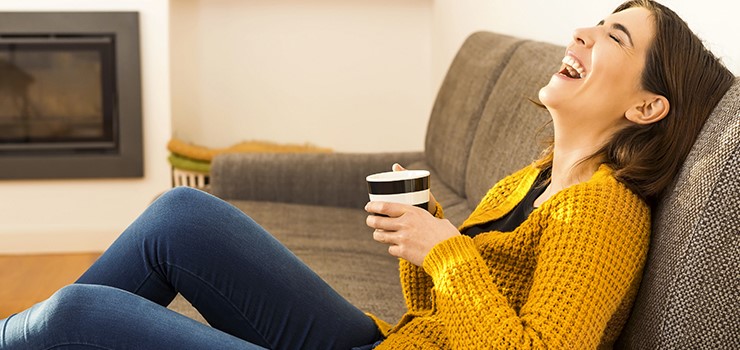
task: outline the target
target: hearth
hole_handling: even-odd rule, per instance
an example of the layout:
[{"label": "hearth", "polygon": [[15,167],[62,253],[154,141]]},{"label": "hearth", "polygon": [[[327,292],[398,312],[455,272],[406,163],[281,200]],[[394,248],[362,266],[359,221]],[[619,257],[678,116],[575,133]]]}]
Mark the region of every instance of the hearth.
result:
[{"label": "hearth", "polygon": [[143,171],[141,96],[138,14],[130,12],[16,12],[0,14],[0,179],[7,179],[142,177]]}]

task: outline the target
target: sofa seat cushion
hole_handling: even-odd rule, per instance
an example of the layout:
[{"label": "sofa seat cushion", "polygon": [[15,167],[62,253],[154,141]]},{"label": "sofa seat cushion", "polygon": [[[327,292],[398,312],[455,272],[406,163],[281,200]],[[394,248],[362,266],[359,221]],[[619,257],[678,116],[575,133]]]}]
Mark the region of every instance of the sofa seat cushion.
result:
[{"label": "sofa seat cushion", "polygon": [[229,201],[261,225],[292,251],[313,270],[350,302],[365,312],[371,312],[387,322],[396,322],[405,310],[399,279],[398,260],[387,253],[387,246],[376,242],[372,239],[372,230],[365,223],[367,212],[355,209],[269,202],[243,201]]}]

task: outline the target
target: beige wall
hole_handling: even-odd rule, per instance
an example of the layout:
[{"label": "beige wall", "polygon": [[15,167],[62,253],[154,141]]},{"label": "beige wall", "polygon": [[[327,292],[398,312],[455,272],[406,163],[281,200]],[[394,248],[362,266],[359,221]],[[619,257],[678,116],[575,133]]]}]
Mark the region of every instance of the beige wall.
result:
[{"label": "beige wall", "polygon": [[0,253],[23,253],[65,251],[95,251],[104,249],[146,206],[157,194],[169,187],[169,170],[166,160],[166,143],[171,134],[170,115],[168,36],[168,0],[80,0],[76,1],[40,0],[5,1],[0,1],[0,11],[140,11],[145,159],[145,177],[141,179],[123,180],[10,181],[6,180],[0,181]]},{"label": "beige wall", "polygon": [[431,36],[430,25],[432,0],[172,0],[171,6],[172,107],[174,136],[184,140],[212,147],[220,147],[246,140],[266,140],[285,143],[311,143],[340,151],[357,152],[423,149],[423,138],[435,88],[431,87]]},{"label": "beige wall", "polygon": [[[176,137],[211,147],[220,147],[244,140],[257,139],[293,143],[307,142],[349,152],[422,150],[426,122],[438,87],[454,55],[466,36],[477,30],[489,30],[563,45],[567,44],[574,28],[593,25],[613,10],[621,1],[564,0],[555,2],[542,0],[502,1],[479,0],[273,0],[171,0],[171,31],[173,132]],[[736,74],[740,74],[740,46],[735,44],[734,33],[740,32],[740,22],[732,18],[740,5],[719,0],[696,2],[665,0],[697,31]]]}]

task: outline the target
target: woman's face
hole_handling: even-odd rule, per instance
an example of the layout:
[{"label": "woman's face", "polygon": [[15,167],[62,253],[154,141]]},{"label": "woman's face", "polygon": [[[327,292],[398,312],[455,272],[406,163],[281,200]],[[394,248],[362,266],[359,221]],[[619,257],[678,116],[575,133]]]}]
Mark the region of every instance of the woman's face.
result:
[{"label": "woman's face", "polygon": [[654,36],[654,23],[651,12],[646,9],[637,7],[625,10],[611,15],[594,27],[578,29],[574,32],[573,41],[568,47],[560,71],[553,75],[547,85],[540,90],[539,95],[540,101],[552,112],[553,116],[562,115],[571,125],[583,127],[595,127],[601,125],[608,129],[620,125],[626,121],[624,113],[641,98],[642,87],[641,78],[646,59],[646,55]]}]

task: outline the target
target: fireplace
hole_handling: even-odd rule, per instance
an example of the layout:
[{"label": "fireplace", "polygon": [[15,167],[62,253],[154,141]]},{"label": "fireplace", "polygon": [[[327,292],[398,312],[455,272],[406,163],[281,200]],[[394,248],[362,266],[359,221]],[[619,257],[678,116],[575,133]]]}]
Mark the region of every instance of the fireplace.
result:
[{"label": "fireplace", "polygon": [[0,179],[110,178],[143,176],[143,165],[138,14],[130,12],[60,12],[56,13],[27,12],[23,13],[0,13],[0,115]]}]

